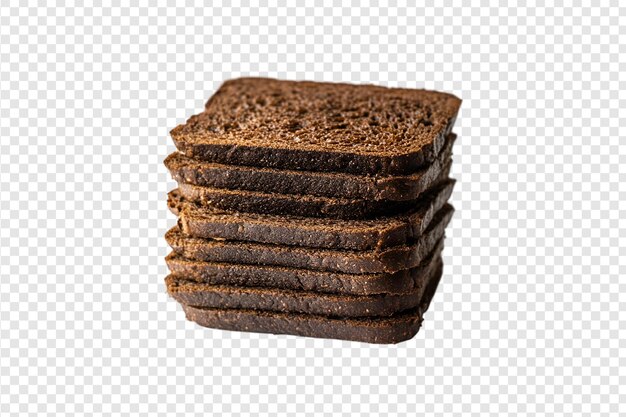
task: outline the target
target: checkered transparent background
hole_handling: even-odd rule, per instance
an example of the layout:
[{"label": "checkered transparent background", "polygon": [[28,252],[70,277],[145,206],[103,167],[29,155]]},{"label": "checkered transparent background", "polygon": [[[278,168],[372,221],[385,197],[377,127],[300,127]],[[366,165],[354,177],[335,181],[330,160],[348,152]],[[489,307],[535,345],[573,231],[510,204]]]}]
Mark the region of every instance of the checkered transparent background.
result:
[{"label": "checkered transparent background", "polygon": [[[57,5],[18,6],[23,2],[0,0],[0,193],[0,269],[0,415],[70,414],[119,415],[350,415],[355,414],[428,415],[564,415],[596,413],[617,415],[626,413],[626,264],[626,143],[618,128],[626,123],[626,10],[615,0],[596,7],[497,7],[484,2],[432,2],[426,7],[410,7],[406,1],[383,7],[352,0],[314,7],[312,1],[282,1],[280,7],[258,8],[236,1],[131,8],[119,0],[106,9],[67,1]],[[397,346],[376,346],[349,342],[205,330],[189,322],[164,289],[166,244],[162,235],[176,220],[166,211],[166,192],[174,186],[161,160],[174,149],[167,131],[197,111],[223,80],[245,74],[283,78],[359,82],[430,88],[453,92],[465,100],[457,123],[454,174],[459,180],[452,200],[458,210],[448,232],[445,276],[418,337]]]}]

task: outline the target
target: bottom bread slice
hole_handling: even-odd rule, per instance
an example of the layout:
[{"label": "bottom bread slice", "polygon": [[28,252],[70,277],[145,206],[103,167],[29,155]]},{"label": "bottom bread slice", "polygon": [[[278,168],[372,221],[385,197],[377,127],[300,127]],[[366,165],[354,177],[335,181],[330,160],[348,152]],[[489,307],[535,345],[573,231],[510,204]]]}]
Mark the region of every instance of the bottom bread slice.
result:
[{"label": "bottom bread slice", "polygon": [[415,336],[421,326],[424,312],[428,309],[441,277],[440,274],[428,282],[419,307],[390,317],[378,318],[344,318],[307,314],[273,312],[245,309],[222,309],[193,307],[181,304],[188,320],[195,322],[200,326],[218,329],[227,330],[277,334],[285,334],[310,337],[346,340],[382,344],[393,344],[408,340]]},{"label": "bottom bread slice", "polygon": [[443,264],[439,255],[428,261],[425,273],[414,288],[409,292],[402,294],[350,295],[321,293],[273,288],[215,285],[199,283],[174,275],[170,275],[165,279],[168,293],[175,299],[181,303],[196,307],[246,309],[313,314],[329,316],[357,317],[389,316],[403,311],[418,307],[427,284],[442,273]]}]

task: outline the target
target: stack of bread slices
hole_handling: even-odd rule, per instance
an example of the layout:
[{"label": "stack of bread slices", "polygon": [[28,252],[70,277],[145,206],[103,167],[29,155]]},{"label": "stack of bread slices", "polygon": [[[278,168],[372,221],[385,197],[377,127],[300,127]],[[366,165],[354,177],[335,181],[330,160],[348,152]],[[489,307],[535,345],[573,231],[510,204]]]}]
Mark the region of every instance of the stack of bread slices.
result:
[{"label": "stack of bread slices", "polygon": [[462,101],[449,94],[422,90],[385,88],[367,85],[282,81],[258,78],[242,78],[225,82],[206,104],[205,110],[170,132],[178,150],[164,161],[179,187],[168,194],[168,206],[178,217],[178,224],[165,234],[173,251],[166,259],[171,273],[166,279],[167,292],[182,305],[188,319],[202,326],[221,329],[341,339],[375,343],[398,343],[416,335],[443,272],[442,256],[444,233],[455,209],[448,202],[455,182],[449,176],[454,135],[451,131]]}]

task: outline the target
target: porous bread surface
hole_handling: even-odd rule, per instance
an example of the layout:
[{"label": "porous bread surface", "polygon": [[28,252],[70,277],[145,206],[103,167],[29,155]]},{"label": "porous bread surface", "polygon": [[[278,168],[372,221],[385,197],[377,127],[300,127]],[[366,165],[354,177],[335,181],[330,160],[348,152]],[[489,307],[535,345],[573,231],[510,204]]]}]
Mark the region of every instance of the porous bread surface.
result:
[{"label": "porous bread surface", "polygon": [[258,310],[315,314],[330,316],[353,317],[388,316],[417,307],[432,275],[442,273],[442,259],[438,256],[428,261],[425,273],[418,282],[419,283],[407,293],[399,294],[352,295],[311,292],[265,287],[213,285],[189,280],[182,276],[171,274],[165,280],[168,293],[179,302],[196,307],[256,309]]},{"label": "porous bread surface", "polygon": [[241,78],[225,82],[206,104],[204,112],[191,117],[186,123],[173,129],[171,135],[178,149],[191,156],[201,159],[225,162],[240,165],[269,166],[317,171],[334,171],[364,173],[407,173],[431,160],[441,146],[444,138],[451,130],[462,101],[453,95],[434,91],[361,85],[294,81],[283,81],[260,78]]},{"label": "porous bread surface", "polygon": [[213,142],[222,143],[227,142],[259,146],[386,155],[402,154],[419,149],[447,127],[451,118],[455,117],[461,101],[452,95],[433,91],[361,85],[299,81],[283,81],[259,78],[241,78],[225,82],[206,105],[204,112],[190,118],[188,122],[174,129],[172,135],[178,137],[184,134],[188,140],[206,143]]}]

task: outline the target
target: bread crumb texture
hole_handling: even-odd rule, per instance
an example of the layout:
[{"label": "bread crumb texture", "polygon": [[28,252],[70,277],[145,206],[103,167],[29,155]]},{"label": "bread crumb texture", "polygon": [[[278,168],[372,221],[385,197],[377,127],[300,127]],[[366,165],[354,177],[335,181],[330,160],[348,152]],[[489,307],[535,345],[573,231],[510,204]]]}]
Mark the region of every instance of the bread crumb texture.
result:
[{"label": "bread crumb texture", "polygon": [[338,152],[368,155],[388,156],[399,155],[418,151],[449,131],[461,104],[461,100],[450,94],[433,91],[360,85],[295,81],[283,81],[260,78],[240,78],[225,82],[206,104],[205,111],[190,118],[185,124],[177,126],[171,133],[174,140],[181,140],[191,144],[213,144],[276,148],[311,151]]}]

